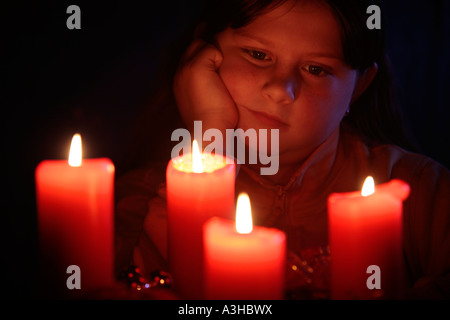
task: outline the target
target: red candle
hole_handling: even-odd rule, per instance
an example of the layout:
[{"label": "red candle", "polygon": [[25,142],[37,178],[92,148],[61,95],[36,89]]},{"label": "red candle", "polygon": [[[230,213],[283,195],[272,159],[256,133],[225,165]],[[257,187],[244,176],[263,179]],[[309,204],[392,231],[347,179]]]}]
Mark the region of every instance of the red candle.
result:
[{"label": "red candle", "polygon": [[205,283],[206,299],[221,299],[246,300],[264,299],[275,300],[282,299],[284,294],[284,277],[286,253],[286,238],[284,233],[277,229],[252,226],[250,202],[246,194],[241,194],[238,199],[236,214],[236,222],[220,218],[213,218],[206,222],[204,229],[205,263]]},{"label": "red candle", "polygon": [[215,216],[230,218],[233,212],[234,202],[235,166],[231,160],[224,157],[204,154],[200,154],[194,139],[193,153],[172,159],[168,164],[166,173],[167,193],[168,225],[168,258],[170,271],[174,279],[174,289],[180,297],[187,299],[204,299],[203,258],[203,224],[209,218]]},{"label": "red candle", "polygon": [[37,167],[35,172],[39,238],[40,244],[40,257],[43,280],[43,284],[56,293],[68,292],[66,281],[71,274],[67,274],[67,268],[71,265],[77,265],[80,269],[81,289],[94,289],[109,286],[113,283],[113,204],[114,173],[115,169],[113,163],[108,158],[88,159],[81,159],[81,139],[79,135],[75,135],[73,139],[68,164],[67,160],[44,160]]},{"label": "red candle", "polygon": [[368,177],[362,191],[331,194],[328,200],[328,209],[331,262],[331,286],[333,299],[351,299],[400,298],[403,284],[402,270],[403,266],[402,241],[402,203],[409,195],[409,185],[400,180],[392,180],[387,183],[377,186],[376,191],[372,178]]}]

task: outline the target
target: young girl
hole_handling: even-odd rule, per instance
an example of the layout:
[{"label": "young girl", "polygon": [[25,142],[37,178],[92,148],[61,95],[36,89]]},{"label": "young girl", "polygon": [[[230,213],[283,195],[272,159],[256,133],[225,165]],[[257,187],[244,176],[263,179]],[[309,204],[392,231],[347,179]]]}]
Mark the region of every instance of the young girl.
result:
[{"label": "young girl", "polygon": [[[406,150],[411,148],[401,126],[399,114],[392,102],[388,64],[385,56],[383,30],[369,30],[366,25],[368,2],[355,0],[286,0],[272,1],[250,0],[208,1],[189,40],[183,43],[183,53],[170,77],[169,91],[158,91],[164,93],[157,99],[160,109],[153,114],[170,120],[163,123],[168,132],[182,125],[175,121],[180,116],[187,128],[192,130],[194,120],[201,120],[203,128],[232,129],[279,129],[279,169],[275,175],[260,176],[260,164],[241,164],[236,179],[236,194],[244,190],[251,198],[254,224],[282,229],[287,233],[289,263],[298,260],[309,265],[300,278],[288,273],[286,287],[306,286],[306,272],[312,279],[310,295],[293,297],[328,298],[327,274],[328,250],[327,197],[333,192],[346,192],[360,189],[365,177],[372,175],[378,185],[395,178],[407,182],[411,189],[410,197],[404,202],[403,243],[406,276],[409,283],[408,298],[429,298],[450,297],[450,200],[450,173],[446,168],[426,157]],[[128,174],[117,182],[117,266],[119,270],[131,262],[138,265],[147,274],[156,269],[167,270],[165,191],[165,177],[166,159],[159,164],[152,163]],[[161,135],[161,127],[155,127],[162,145],[170,143],[170,136]]]}]

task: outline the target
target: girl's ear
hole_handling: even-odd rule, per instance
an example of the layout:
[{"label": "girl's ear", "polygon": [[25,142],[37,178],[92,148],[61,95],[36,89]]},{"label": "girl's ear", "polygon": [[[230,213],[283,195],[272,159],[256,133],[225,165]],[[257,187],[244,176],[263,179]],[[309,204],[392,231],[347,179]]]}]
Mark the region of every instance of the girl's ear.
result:
[{"label": "girl's ear", "polygon": [[377,73],[378,69],[378,65],[375,61],[371,66],[366,69],[363,73],[358,76],[357,82],[354,89],[352,98],[351,103],[352,104],[361,96],[370,85],[375,77]]}]

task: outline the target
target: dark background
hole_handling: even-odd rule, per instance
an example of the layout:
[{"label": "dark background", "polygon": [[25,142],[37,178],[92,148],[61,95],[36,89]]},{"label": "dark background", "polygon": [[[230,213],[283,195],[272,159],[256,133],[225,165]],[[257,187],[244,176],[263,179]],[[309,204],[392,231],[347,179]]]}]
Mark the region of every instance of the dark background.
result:
[{"label": "dark background", "polygon": [[[201,1],[178,0],[135,2],[130,1],[86,2],[47,1],[29,4],[17,2],[13,5],[1,5],[1,58],[2,98],[1,102],[2,136],[1,167],[3,187],[1,212],[2,240],[1,258],[2,274],[6,281],[1,282],[11,297],[34,297],[36,292],[37,239],[34,181],[34,171],[38,163],[45,159],[67,159],[72,134],[80,132],[83,140],[84,158],[107,157],[112,159],[119,175],[127,169],[125,159],[130,136],[135,122],[149,98],[149,92],[158,62],[157,55],[186,25]],[[382,1],[382,15],[387,20],[388,48],[396,77],[398,96],[407,120],[423,153],[450,167],[449,141],[450,39],[450,1]],[[81,30],[68,30],[66,26],[67,6],[77,4],[81,10]]]}]

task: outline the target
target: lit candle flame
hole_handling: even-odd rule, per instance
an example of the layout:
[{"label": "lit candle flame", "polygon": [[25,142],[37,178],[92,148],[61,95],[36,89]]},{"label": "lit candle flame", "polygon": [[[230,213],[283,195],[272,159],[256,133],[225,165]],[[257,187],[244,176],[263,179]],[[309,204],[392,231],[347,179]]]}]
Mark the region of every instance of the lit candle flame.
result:
[{"label": "lit candle flame", "polygon": [[194,173],[202,173],[203,171],[203,167],[202,158],[197,141],[194,138],[193,142],[192,151],[192,157],[193,169],[192,169]]},{"label": "lit candle flame", "polygon": [[80,134],[75,134],[72,139],[71,145],[70,149],[68,162],[70,166],[74,167],[78,167],[81,166],[82,162],[82,147],[81,138]]},{"label": "lit candle flame", "polygon": [[365,197],[366,197],[374,193],[375,191],[375,185],[374,180],[372,176],[368,176],[365,181],[362,188],[361,195]]},{"label": "lit candle flame", "polygon": [[251,209],[250,201],[249,196],[245,193],[241,193],[238,197],[237,201],[236,210],[236,231],[241,234],[246,234],[251,233],[253,227]]}]

